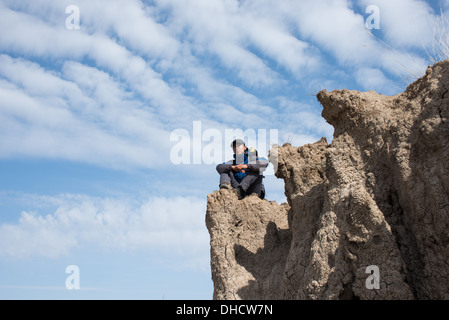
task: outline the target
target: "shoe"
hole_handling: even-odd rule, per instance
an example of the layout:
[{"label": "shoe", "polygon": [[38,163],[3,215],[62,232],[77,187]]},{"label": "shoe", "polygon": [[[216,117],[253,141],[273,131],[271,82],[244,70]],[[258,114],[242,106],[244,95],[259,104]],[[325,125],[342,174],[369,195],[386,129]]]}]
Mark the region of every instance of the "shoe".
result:
[{"label": "shoe", "polygon": [[222,183],[224,184],[220,184],[219,189],[220,187],[220,191],[222,189],[226,189],[231,190],[232,188],[230,184],[228,183]]},{"label": "shoe", "polygon": [[245,197],[245,193],[243,189],[241,188],[243,187],[238,186],[240,187],[234,188],[234,191],[238,197],[239,200],[241,200]]}]

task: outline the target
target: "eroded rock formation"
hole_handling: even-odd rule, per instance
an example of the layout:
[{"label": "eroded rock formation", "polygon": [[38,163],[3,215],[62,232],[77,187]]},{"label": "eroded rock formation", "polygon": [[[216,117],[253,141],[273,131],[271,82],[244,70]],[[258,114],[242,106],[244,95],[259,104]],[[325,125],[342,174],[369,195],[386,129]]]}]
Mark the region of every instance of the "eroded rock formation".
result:
[{"label": "eroded rock formation", "polygon": [[[288,204],[281,205],[252,196],[240,201],[231,191],[221,190],[209,195],[206,220],[211,239],[211,263],[215,299],[449,299],[449,61],[443,61],[429,68],[425,76],[409,86],[405,92],[396,96],[385,96],[372,92],[360,92],[344,90],[318,93],[318,98],[323,106],[323,117],[335,128],[334,139],[330,144],[324,139],[316,143],[297,148],[288,144],[271,150],[270,159],[277,169],[276,177],[284,179]],[[379,277],[370,274],[369,265],[379,269]],[[379,289],[369,286],[379,279]]]}]

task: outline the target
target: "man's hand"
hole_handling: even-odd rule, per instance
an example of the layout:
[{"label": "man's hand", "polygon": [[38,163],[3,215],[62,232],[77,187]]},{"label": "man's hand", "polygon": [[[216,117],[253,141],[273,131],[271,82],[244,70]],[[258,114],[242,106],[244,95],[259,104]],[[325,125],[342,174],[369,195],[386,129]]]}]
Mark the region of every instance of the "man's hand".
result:
[{"label": "man's hand", "polygon": [[248,165],[243,164],[239,164],[231,167],[233,171],[240,172],[244,173],[247,168],[248,170]]}]

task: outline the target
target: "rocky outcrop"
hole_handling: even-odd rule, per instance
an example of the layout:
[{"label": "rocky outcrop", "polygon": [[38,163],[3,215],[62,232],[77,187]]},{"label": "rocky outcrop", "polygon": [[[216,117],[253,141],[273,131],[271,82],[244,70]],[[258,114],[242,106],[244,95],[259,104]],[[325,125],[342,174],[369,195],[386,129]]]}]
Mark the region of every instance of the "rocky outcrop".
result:
[{"label": "rocky outcrop", "polygon": [[212,277],[214,284],[214,299],[226,300],[245,299],[282,299],[283,283],[283,272],[290,247],[291,235],[289,230],[287,217],[289,208],[287,204],[278,205],[277,203],[266,200],[261,200],[257,195],[251,196],[239,201],[234,193],[228,190],[220,190],[208,196],[206,224],[211,234],[211,258]]},{"label": "rocky outcrop", "polygon": [[324,139],[314,144],[298,147],[288,145],[272,148],[269,159],[276,167],[276,177],[284,179],[288,204],[279,204],[251,196],[240,201],[232,192],[222,190],[209,195],[206,220],[211,239],[211,263],[215,299],[449,299],[449,61],[443,61],[429,68],[425,76],[409,86],[405,92],[396,96],[385,96],[372,92],[360,92],[344,90],[318,93],[318,98],[323,106],[323,116],[335,129],[334,139],[330,144]]}]

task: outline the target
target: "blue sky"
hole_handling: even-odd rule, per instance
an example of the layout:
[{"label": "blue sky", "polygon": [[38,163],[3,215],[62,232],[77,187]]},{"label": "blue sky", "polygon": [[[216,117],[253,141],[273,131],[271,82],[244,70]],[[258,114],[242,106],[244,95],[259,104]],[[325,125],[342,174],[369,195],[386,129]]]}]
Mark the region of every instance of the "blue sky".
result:
[{"label": "blue sky", "polygon": [[[195,123],[201,125],[200,133],[211,132],[221,134],[214,142],[223,162],[230,151],[225,139],[225,130],[254,130],[263,156],[275,142],[281,145],[286,142],[299,146],[317,141],[323,136],[332,141],[333,129],[321,117],[321,107],[315,96],[320,90],[349,89],[364,91],[373,90],[390,96],[400,92],[437,59],[438,44],[434,35],[445,31],[438,22],[441,13],[447,18],[449,6],[446,1],[397,0],[331,0],[309,1],[287,0],[190,0],[118,1],[78,0],[0,0],[0,209],[0,299],[211,299],[213,287],[209,263],[209,236],[205,226],[206,196],[219,187],[215,164],[204,160],[203,151],[212,140],[204,139],[195,147]],[[272,175],[272,167],[265,179],[268,200],[284,202],[283,183]],[[67,290],[68,265],[79,266],[80,290]],[[380,29],[368,30],[365,23],[372,13],[366,10],[372,4],[379,9]],[[191,150],[187,162],[177,165],[172,152],[176,146]],[[79,30],[72,11],[65,11],[71,5],[79,9]],[[271,140],[270,129],[278,134]],[[193,164],[195,156],[201,160],[199,164]]]}]

